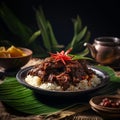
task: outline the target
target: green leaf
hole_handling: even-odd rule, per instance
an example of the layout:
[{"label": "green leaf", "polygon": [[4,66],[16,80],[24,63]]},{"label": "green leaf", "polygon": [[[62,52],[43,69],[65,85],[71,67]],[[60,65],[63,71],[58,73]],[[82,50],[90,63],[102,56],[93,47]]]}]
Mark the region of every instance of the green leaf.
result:
[{"label": "green leaf", "polygon": [[19,36],[23,42],[23,43],[27,45],[28,38],[32,35],[32,30],[27,26],[20,21],[13,13],[4,3],[0,5],[0,16],[6,24],[8,28],[9,28],[12,33]]},{"label": "green leaf", "polygon": [[56,39],[51,25],[49,21],[47,22],[48,28],[48,34],[51,41],[51,45],[53,46],[57,46],[58,44],[58,43]]},{"label": "green leaf", "polygon": [[38,26],[41,31],[41,34],[43,39],[44,47],[49,51],[51,51],[51,45],[48,34],[47,29],[48,29],[47,25],[47,21],[45,17],[42,9],[40,7],[39,10],[36,10],[36,17]]},{"label": "green leaf", "polygon": [[91,58],[82,56],[78,55],[80,56],[77,55],[75,56],[74,56],[72,60],[78,60],[82,59],[87,60],[93,60]]},{"label": "green leaf", "polygon": [[108,73],[109,77],[110,77],[110,81],[108,85],[103,88],[99,91],[94,94],[93,92],[93,96],[94,95],[110,94],[116,94],[116,92],[119,88],[120,90],[120,77],[117,77],[115,73],[115,72],[111,67],[107,66],[96,65],[95,67],[104,71],[107,73]]},{"label": "green leaf", "polygon": [[[75,45],[74,43],[74,48],[72,52],[74,54],[82,52],[85,52],[83,51],[87,48],[84,46],[84,43],[89,41],[90,37],[90,32],[88,30],[87,32],[83,39],[77,43]],[[89,51],[88,52],[89,54]]]},{"label": "green leaf", "polygon": [[90,50],[86,49],[84,51],[78,54],[72,55],[73,54],[68,54],[73,57],[72,60],[78,60],[82,59],[89,60],[94,60],[91,58],[85,56],[87,55],[89,51]]},{"label": "green leaf", "polygon": [[82,22],[79,16],[76,17],[78,18],[71,20],[73,21],[74,29],[74,36],[78,34],[82,28]]},{"label": "green leaf", "polygon": [[73,36],[73,39],[71,43],[72,48],[73,47],[78,43],[79,43],[84,36],[85,36],[87,29],[86,25],[74,38]]},{"label": "green leaf", "polygon": [[64,48],[62,46],[58,44],[58,41],[57,41],[54,33],[53,30],[51,23],[46,19],[43,11],[41,7],[37,10],[36,11],[36,15],[37,21],[39,28],[41,31],[42,39],[45,47],[48,51],[49,52],[55,51],[53,52],[57,51],[60,51],[61,47]]},{"label": "green leaf", "polygon": [[[17,110],[24,113],[33,114],[37,114],[42,115],[54,113],[70,107],[71,106],[75,107],[73,106],[76,104],[78,103],[68,101],[64,101],[63,98],[58,99],[54,99],[50,100],[48,96],[46,97],[33,92],[33,91],[24,87],[19,83],[17,81],[15,77],[6,77],[3,83],[1,84],[0,85],[0,101],[2,101],[9,106],[10,106],[16,110]],[[110,81],[109,84],[100,90],[93,93],[92,96],[102,94],[113,94],[119,87],[120,89],[120,77],[116,77],[114,70],[109,67],[103,66],[94,66],[108,73],[110,77]],[[79,104],[81,104],[83,103],[79,101]]]},{"label": "green leaf", "polygon": [[35,32],[34,32],[30,38],[29,37],[28,43],[33,43],[37,38],[38,37],[41,35],[41,31],[39,30]]},{"label": "green leaf", "polygon": [[71,103],[68,102],[67,104],[62,102],[61,100],[58,104],[56,99],[55,101],[54,99],[54,102],[49,101],[49,100],[48,96],[47,98],[40,96],[38,96],[40,95],[33,92],[33,91],[24,87],[18,83],[15,77],[7,77],[1,85],[0,83],[0,101],[2,101],[4,102],[13,108],[21,112],[27,113],[30,114],[48,114],[50,113],[59,111],[69,106],[71,106]]},{"label": "green leaf", "polygon": [[108,73],[110,77],[110,79],[112,82],[116,82],[120,83],[120,77],[117,77],[114,70],[108,66],[103,66],[99,65],[98,67],[97,65],[97,68],[102,69]]},{"label": "green leaf", "polygon": [[49,39],[51,44],[52,52],[60,51],[64,46],[65,45],[59,45],[59,44],[56,39],[55,35],[53,31],[53,29],[49,21],[47,22],[48,28],[48,33]]},{"label": "green leaf", "polygon": [[87,26],[83,27],[82,24],[82,22],[79,16],[78,15],[76,19],[73,19],[74,31],[73,39],[71,41],[66,47],[65,49],[68,50],[66,49],[72,48],[73,49],[72,52],[74,54],[78,53],[85,49],[86,48],[82,45],[87,41],[89,41],[90,37],[90,33],[87,29]]}]

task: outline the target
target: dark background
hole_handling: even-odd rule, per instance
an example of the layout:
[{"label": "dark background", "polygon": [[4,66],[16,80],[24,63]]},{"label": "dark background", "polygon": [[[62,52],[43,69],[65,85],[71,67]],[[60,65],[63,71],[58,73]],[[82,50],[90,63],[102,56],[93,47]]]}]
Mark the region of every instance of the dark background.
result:
[{"label": "dark background", "polygon": [[[105,1],[99,0],[101,1],[96,0],[1,0],[1,2],[4,1],[5,4],[10,8],[11,8],[16,15],[20,20],[29,26],[34,29],[37,29],[35,14],[34,8],[37,8],[38,6],[42,6],[43,9],[46,17],[48,18],[51,23],[53,27],[57,39],[60,43],[62,42],[67,43],[72,39],[73,33],[73,29],[72,18],[76,18],[76,17],[78,14],[81,18],[84,26],[86,25],[91,33],[91,40],[92,42],[95,37],[104,36],[113,36],[120,37],[120,11],[120,6],[119,1],[116,0],[108,1],[103,0]],[[0,20],[2,27],[4,26],[4,23]]]}]

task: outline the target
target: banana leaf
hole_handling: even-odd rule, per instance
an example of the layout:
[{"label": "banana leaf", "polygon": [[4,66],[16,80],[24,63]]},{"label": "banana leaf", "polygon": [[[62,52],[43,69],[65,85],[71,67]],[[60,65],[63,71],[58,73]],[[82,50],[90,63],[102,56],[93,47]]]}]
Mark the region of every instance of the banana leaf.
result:
[{"label": "banana leaf", "polygon": [[[78,103],[67,101],[66,103],[62,98],[58,100],[56,98],[55,100],[51,99],[51,100],[46,97],[41,96],[35,93],[31,90],[24,87],[19,83],[17,81],[15,77],[6,77],[3,83],[1,84],[0,85],[0,101],[2,101],[9,106],[10,106],[16,110],[17,110],[24,113],[31,114],[35,114],[46,115],[60,111],[65,110],[63,109],[69,108],[72,106],[74,107],[75,103],[76,104]],[[108,85],[100,90],[94,93],[92,93],[92,96],[96,95],[105,94],[112,94],[116,92],[116,90],[120,88],[120,77],[117,77],[115,74],[114,70],[109,67],[105,66],[95,66],[98,68],[108,73],[110,77],[110,81]],[[79,103],[80,105],[80,100]]]},{"label": "banana leaf", "polygon": [[58,103],[54,101],[52,104],[49,104],[48,98],[44,98],[43,96],[43,98],[39,97],[40,96],[36,94],[31,90],[24,87],[18,83],[15,77],[7,77],[6,79],[5,77],[4,83],[0,85],[0,101],[3,101],[4,102],[13,108],[21,112],[29,114],[46,114],[58,111],[71,105],[70,103],[66,104],[65,103],[63,104]]},{"label": "banana leaf", "polygon": [[[97,65],[96,67],[102,70],[107,72],[110,77],[110,81],[108,85],[106,86],[104,86],[106,87],[97,92],[97,94],[101,95],[104,94],[117,94],[117,90],[120,89],[120,77],[116,76],[115,71],[111,68],[107,66],[102,66],[98,65],[100,66]],[[95,94],[96,96],[96,93]]]}]

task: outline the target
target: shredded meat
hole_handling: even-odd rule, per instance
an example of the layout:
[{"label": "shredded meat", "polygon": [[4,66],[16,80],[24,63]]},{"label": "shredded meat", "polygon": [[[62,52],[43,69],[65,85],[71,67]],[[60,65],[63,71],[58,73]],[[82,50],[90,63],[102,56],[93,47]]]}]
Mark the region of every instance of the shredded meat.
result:
[{"label": "shredded meat", "polygon": [[39,64],[34,66],[28,73],[30,75],[35,76],[39,76],[42,80],[43,84],[45,82],[49,82],[54,83],[54,82],[60,86],[61,86],[63,90],[67,90],[65,89],[69,88],[70,84],[76,85],[78,83],[82,80],[87,79],[89,80],[92,76],[93,72],[91,69],[88,69],[87,65],[85,60],[79,60],[67,61],[66,64],[64,64],[60,61],[55,61],[52,57],[48,57]]}]

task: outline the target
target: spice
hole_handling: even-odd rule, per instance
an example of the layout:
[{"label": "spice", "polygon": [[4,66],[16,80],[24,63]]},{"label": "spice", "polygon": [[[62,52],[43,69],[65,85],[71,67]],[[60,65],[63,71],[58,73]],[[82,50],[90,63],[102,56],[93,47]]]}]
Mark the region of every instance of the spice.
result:
[{"label": "spice", "polygon": [[65,60],[66,61],[72,60],[72,57],[68,55],[71,51],[72,49],[71,48],[66,51],[66,52],[62,50],[61,52],[57,52],[56,54],[52,53],[50,53],[52,58],[53,58],[57,61],[61,61],[60,60],[65,64],[66,64]]}]

